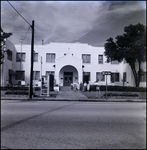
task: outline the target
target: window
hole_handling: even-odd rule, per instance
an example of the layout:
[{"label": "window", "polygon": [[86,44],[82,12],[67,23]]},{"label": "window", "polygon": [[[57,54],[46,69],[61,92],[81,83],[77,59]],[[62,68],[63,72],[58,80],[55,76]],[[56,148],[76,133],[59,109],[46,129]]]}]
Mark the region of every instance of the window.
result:
[{"label": "window", "polygon": [[98,55],[98,62],[99,64],[103,64],[103,55]]},{"label": "window", "polygon": [[55,62],[55,53],[47,53],[46,56],[46,62]]},{"label": "window", "polygon": [[146,72],[143,72],[140,80],[142,82],[146,82]]},{"label": "window", "polygon": [[90,72],[83,72],[83,84],[84,82],[88,83],[90,80]]},{"label": "window", "polygon": [[12,51],[8,49],[7,52],[7,59],[11,61],[12,61]]},{"label": "window", "polygon": [[16,71],[16,80],[25,80],[25,71]]},{"label": "window", "polygon": [[54,90],[54,85],[56,84],[54,80],[54,76],[55,72],[53,71],[46,71],[46,75],[49,75],[50,79],[49,77],[50,85],[50,89],[53,90]]},{"label": "window", "polygon": [[53,71],[46,71],[46,75],[54,75],[56,73]]},{"label": "window", "polygon": [[111,82],[119,82],[119,73],[111,73]]},{"label": "window", "polygon": [[101,72],[96,72],[96,82],[97,80],[101,81],[105,81],[105,75]]},{"label": "window", "polygon": [[82,57],[83,63],[90,63],[91,62],[91,58],[90,54],[82,54]]},{"label": "window", "polygon": [[33,57],[34,55],[33,60],[34,62],[38,62],[38,53],[33,53]]},{"label": "window", "polygon": [[18,62],[25,61],[25,53],[16,53],[16,62]]},{"label": "window", "polygon": [[110,62],[112,63],[110,64],[118,64],[120,63],[116,60],[114,60]]},{"label": "window", "polygon": [[123,72],[123,82],[126,82],[127,78],[126,80],[127,76],[126,72]]},{"label": "window", "polygon": [[39,80],[40,78],[40,71],[33,71],[33,80]]}]

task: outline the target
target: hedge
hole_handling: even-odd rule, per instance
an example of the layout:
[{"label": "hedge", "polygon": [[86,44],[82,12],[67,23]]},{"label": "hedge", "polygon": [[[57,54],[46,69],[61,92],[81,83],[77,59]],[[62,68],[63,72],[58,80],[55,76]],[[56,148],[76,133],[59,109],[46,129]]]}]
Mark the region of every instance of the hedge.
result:
[{"label": "hedge", "polygon": [[1,87],[1,90],[29,90],[29,87]]},{"label": "hedge", "polygon": [[[29,91],[29,87],[1,87],[1,90],[11,90],[16,91],[20,90],[25,91]],[[39,87],[34,87],[35,91],[40,91],[41,88]],[[53,91],[53,89],[50,89],[50,91]]]},{"label": "hedge", "polygon": [[[111,85],[107,86],[107,91],[123,91],[130,92],[128,91],[133,92],[146,92],[146,88],[144,87],[129,87],[123,86],[125,87],[121,86],[109,86]],[[96,85],[90,85],[90,91],[96,91]],[[98,86],[100,87],[100,91],[106,91],[106,86],[102,85]]]},{"label": "hedge", "polygon": [[21,90],[17,91],[19,90],[15,91],[6,91],[5,94],[10,95],[8,94],[19,95],[28,95],[28,91]]},{"label": "hedge", "polygon": [[[116,96],[129,97],[139,97],[139,95],[134,93],[135,94],[127,93],[107,93],[107,96],[111,97]],[[105,94],[102,96],[106,96],[106,92]]]}]

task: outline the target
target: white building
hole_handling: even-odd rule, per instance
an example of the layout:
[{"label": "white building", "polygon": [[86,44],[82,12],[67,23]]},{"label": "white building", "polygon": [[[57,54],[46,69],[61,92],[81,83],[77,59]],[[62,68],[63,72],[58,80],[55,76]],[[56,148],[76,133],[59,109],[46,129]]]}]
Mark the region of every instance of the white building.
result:
[{"label": "white building", "polygon": [[[119,85],[121,86],[126,85],[131,86],[135,86],[134,77],[131,69],[129,65],[124,61],[120,63],[116,61],[109,63],[106,62],[106,58],[104,55],[104,47],[94,47],[90,45],[86,44],[76,43],[52,43],[44,45],[34,45],[34,56],[33,75],[34,83],[37,87],[39,79],[41,79],[41,75],[54,74],[54,84],[59,84],[62,86],[70,86],[72,82],[80,83],[84,81],[94,83],[98,78],[102,85],[106,85],[106,76],[101,73],[104,71],[111,71],[111,75],[107,75],[107,81],[108,85]],[[6,86],[8,83],[12,83],[13,85],[18,84],[19,81],[25,80],[25,84],[28,85],[30,81],[30,75],[31,53],[31,45],[23,45],[19,44],[14,46],[11,42],[7,40],[7,48],[10,52],[6,54],[4,64],[1,66],[2,68],[1,82],[2,86]],[[140,87],[146,87],[146,63],[143,64],[144,73],[141,79]],[[122,82],[124,78],[124,83]]]}]

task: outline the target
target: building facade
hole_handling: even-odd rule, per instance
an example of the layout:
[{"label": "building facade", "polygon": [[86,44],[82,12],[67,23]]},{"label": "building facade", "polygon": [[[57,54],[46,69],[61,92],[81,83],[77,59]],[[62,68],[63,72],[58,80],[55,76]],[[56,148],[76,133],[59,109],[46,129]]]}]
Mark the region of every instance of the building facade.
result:
[{"label": "building facade", "polygon": [[[106,58],[104,55],[104,47],[94,47],[90,45],[86,44],[76,43],[52,43],[44,45],[34,45],[33,76],[33,82],[34,86],[40,86],[39,82],[40,82],[42,75],[46,75],[51,74],[54,76],[54,85],[59,84],[57,85],[64,86],[69,86],[73,83],[78,83],[89,82],[93,83],[99,80],[100,85],[106,85],[106,76],[102,73],[105,71],[110,71],[112,74],[107,76],[107,81],[108,85],[131,86],[135,86],[134,77],[129,64],[124,61],[120,63],[116,61],[112,61],[109,63],[106,62]],[[7,48],[10,52],[6,54],[4,63],[2,68],[1,85],[3,86],[7,86],[7,84],[18,85],[21,81],[25,81],[25,86],[29,85],[30,79],[31,50],[31,45],[23,45],[19,44],[14,46],[11,42],[7,40]],[[141,79],[140,87],[146,87],[146,63],[144,63],[142,67],[143,67],[144,73]]]}]

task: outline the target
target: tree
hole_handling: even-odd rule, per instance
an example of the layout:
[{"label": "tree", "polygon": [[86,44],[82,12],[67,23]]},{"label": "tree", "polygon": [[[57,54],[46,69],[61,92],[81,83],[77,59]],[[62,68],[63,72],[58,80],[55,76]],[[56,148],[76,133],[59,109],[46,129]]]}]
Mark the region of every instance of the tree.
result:
[{"label": "tree", "polygon": [[[124,30],[125,33],[122,35],[117,35],[115,39],[117,40],[114,42],[113,38],[110,37],[110,38],[106,40],[108,42],[104,44],[105,51],[104,53],[107,58],[107,62],[109,62],[112,60],[116,60],[119,62],[121,62],[124,58],[126,61],[130,66],[132,70],[134,76],[136,87],[139,87],[141,76],[143,71],[142,67],[142,63],[146,61],[146,27],[143,25],[139,23],[136,25],[134,25],[130,24],[130,25],[125,27]],[[135,65],[136,63],[138,63],[138,73]]]},{"label": "tree", "polygon": [[4,48],[5,48],[6,44],[6,39],[12,35],[12,33],[7,33],[3,32],[2,27],[1,30],[1,45],[0,50],[1,60],[0,64],[3,64],[4,53],[6,52]]}]

